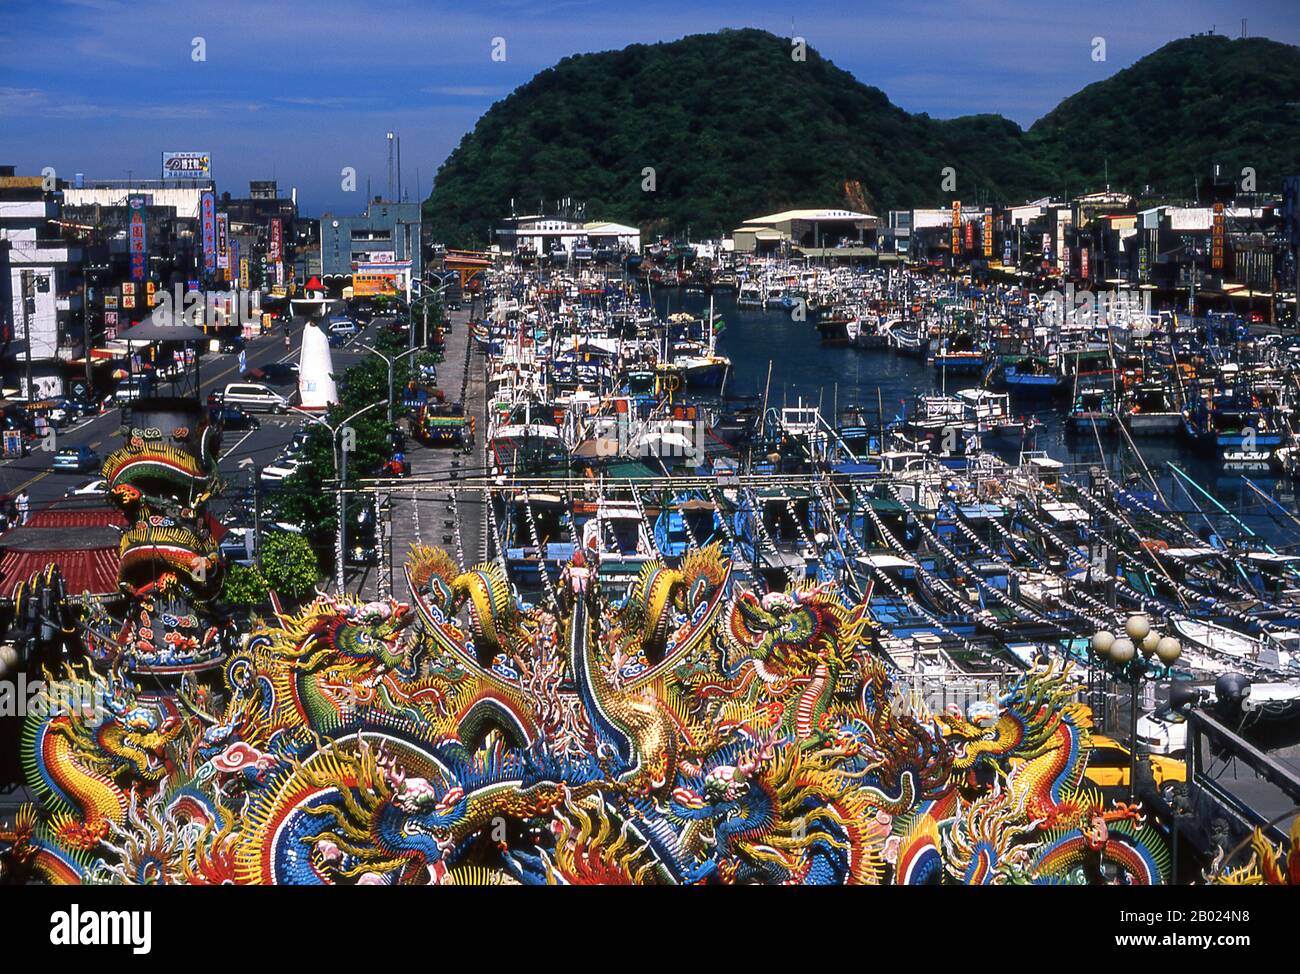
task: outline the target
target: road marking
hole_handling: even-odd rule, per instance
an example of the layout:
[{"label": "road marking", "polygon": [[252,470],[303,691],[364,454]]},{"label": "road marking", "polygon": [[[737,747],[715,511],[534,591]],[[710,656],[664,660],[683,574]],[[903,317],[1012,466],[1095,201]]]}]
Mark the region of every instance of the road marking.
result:
[{"label": "road marking", "polygon": [[250,430],[245,433],[243,437],[228,450],[223,455],[221,459],[226,460],[231,458],[242,444],[244,442],[251,436],[254,430]]},{"label": "road marking", "polygon": [[18,493],[52,473],[53,469],[42,472],[34,476],[20,485],[15,489],[14,493]]}]

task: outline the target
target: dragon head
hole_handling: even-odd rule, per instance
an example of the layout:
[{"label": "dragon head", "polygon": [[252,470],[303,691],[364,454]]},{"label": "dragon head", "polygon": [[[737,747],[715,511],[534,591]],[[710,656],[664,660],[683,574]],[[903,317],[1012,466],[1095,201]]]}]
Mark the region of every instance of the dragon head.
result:
[{"label": "dragon head", "polygon": [[787,592],[769,592],[761,598],[747,592],[740,592],[733,601],[726,634],[734,648],[755,659],[760,674],[766,680],[787,676],[807,675],[820,663],[841,663],[851,658],[857,634],[865,623],[862,607],[848,611],[834,593],[821,588]]}]

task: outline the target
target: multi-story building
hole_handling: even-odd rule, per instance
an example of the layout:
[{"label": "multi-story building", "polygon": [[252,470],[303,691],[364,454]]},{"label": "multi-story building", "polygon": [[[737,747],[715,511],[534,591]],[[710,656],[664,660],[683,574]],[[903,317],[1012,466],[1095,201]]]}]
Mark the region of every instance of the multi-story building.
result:
[{"label": "multi-story building", "polygon": [[406,292],[412,279],[420,279],[423,270],[421,256],[422,205],[418,202],[395,202],[376,197],[367,207],[365,214],[358,216],[341,216],[328,213],[322,215],[319,222],[321,278],[326,287],[337,292],[351,285],[357,295]]},{"label": "multi-story building", "polygon": [[81,356],[80,319],[83,298],[81,280],[82,250],[66,241],[61,232],[61,196],[42,176],[18,176],[10,165],[0,167],[0,312],[3,316],[0,332],[5,387],[17,390],[21,398],[43,398],[64,392],[64,363]]}]

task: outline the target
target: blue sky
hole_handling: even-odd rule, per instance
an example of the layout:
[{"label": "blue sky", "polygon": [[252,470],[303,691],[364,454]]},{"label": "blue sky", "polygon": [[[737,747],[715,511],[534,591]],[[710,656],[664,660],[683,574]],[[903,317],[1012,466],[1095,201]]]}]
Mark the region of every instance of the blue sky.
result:
[{"label": "blue sky", "polygon": [[[1059,0],[885,0],[715,3],[672,0],[543,2],[512,0],[464,3],[336,0],[0,0],[0,160],[32,174],[49,164],[63,177],[81,171],[91,178],[156,177],[162,150],[209,150],[220,189],[243,195],[249,179],[277,177],[282,187],[296,186],[305,212],[360,210],[368,175],[378,193],[387,183],[385,132],[401,134],[404,183],[414,199],[417,171],[424,196],[438,165],[490,104],[564,56],[730,27],[752,26],[789,36],[792,28],[825,56],[907,109],[942,117],[996,111],[1027,126],[1067,95],[1117,71],[1170,40],[1211,29],[1237,37],[1245,16],[1249,34],[1300,44],[1296,0],[1091,0],[1081,6]],[[338,172],[346,165],[357,169],[359,192],[343,193]],[[1106,38],[1107,60],[1099,64],[1090,57],[1093,36]],[[489,57],[495,36],[506,40],[505,62]],[[206,41],[206,62],[191,59],[194,37]]]}]

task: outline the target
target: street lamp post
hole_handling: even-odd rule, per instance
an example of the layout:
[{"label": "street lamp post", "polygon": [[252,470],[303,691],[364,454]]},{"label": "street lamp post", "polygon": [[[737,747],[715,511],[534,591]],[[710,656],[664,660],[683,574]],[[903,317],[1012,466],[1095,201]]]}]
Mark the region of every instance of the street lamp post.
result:
[{"label": "street lamp post", "polygon": [[346,520],[346,496],[344,488],[347,472],[347,454],[349,450],[346,444],[339,442],[339,434],[348,428],[348,424],[369,410],[389,404],[387,399],[366,406],[350,415],[336,426],[332,426],[324,420],[298,407],[290,407],[330,431],[337,487],[338,527],[336,538],[336,560],[335,579],[337,591],[343,593],[345,586]]},{"label": "street lamp post", "polygon": [[1159,634],[1151,625],[1148,617],[1142,613],[1129,616],[1125,624],[1125,635],[1118,637],[1106,630],[1097,631],[1091,639],[1091,649],[1096,657],[1113,677],[1129,683],[1131,692],[1130,701],[1130,735],[1129,802],[1134,803],[1136,787],[1138,689],[1153,655],[1166,667],[1172,666],[1181,656],[1181,644],[1176,638]]},{"label": "street lamp post", "polygon": [[420,351],[420,348],[411,348],[391,358],[372,346],[362,344],[362,348],[373,353],[385,361],[388,369],[388,399],[387,420],[390,427],[394,424],[394,387],[396,362],[405,357]]}]

